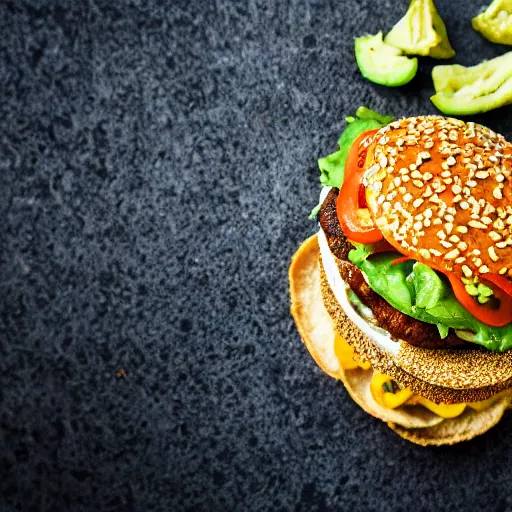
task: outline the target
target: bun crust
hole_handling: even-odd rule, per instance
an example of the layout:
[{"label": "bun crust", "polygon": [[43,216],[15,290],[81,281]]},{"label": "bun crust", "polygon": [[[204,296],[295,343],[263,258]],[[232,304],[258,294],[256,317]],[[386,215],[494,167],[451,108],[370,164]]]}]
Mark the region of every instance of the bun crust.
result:
[{"label": "bun crust", "polygon": [[374,220],[386,239],[402,253],[414,254],[414,258],[430,266],[449,271],[466,278],[491,273],[512,276],[512,146],[500,135],[481,125],[439,116],[418,116],[399,120],[379,130],[375,135],[367,154],[365,175],[363,181],[367,187],[366,198]]}]

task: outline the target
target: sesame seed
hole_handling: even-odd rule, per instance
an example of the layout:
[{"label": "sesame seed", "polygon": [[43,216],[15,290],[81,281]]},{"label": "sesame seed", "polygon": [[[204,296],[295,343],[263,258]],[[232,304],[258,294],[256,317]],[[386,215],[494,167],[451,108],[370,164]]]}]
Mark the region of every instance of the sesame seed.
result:
[{"label": "sesame seed", "polygon": [[459,205],[461,208],[465,210],[469,208],[469,206],[468,202],[464,201],[461,201]]},{"label": "sesame seed", "polygon": [[483,266],[480,266],[479,271],[481,274],[487,273],[489,272],[489,268],[485,265],[481,265]]},{"label": "sesame seed", "polygon": [[468,276],[468,278],[472,276],[472,271],[467,265],[463,265],[462,267],[462,271],[467,278]]},{"label": "sesame seed", "polygon": [[444,241],[446,240],[441,240],[440,243],[443,247],[448,248],[454,247],[452,246],[454,245],[449,242]]},{"label": "sesame seed", "polygon": [[462,241],[460,241],[457,245],[457,246],[459,249],[459,250],[463,251],[467,250],[467,246],[468,247],[466,243]]},{"label": "sesame seed", "polygon": [[458,138],[458,132],[455,130],[450,130],[449,135],[449,139],[452,141],[456,141]]},{"label": "sesame seed", "polygon": [[445,229],[448,234],[452,234],[451,233],[453,229],[453,224],[451,223],[446,223],[445,225]]},{"label": "sesame seed", "polygon": [[462,188],[458,184],[454,184],[451,189],[454,194],[460,194],[462,192]]},{"label": "sesame seed", "polygon": [[460,240],[460,238],[456,235],[452,235],[449,237],[449,241],[453,242],[454,243],[458,243]]},{"label": "sesame seed", "polygon": [[459,226],[455,229],[460,233],[465,234],[468,232],[468,228],[465,226]]},{"label": "sesame seed", "polygon": [[416,179],[414,181],[413,179],[413,184],[418,188],[423,188],[424,186],[424,182],[420,180]]},{"label": "sesame seed", "polygon": [[493,197],[497,199],[502,199],[503,197],[502,193],[500,188],[497,187],[493,189]]},{"label": "sesame seed", "polygon": [[458,249],[456,248],[451,251],[445,254],[444,258],[447,259],[451,260],[454,259],[460,254]]},{"label": "sesame seed", "polygon": [[456,163],[456,159],[452,156],[450,156],[446,161],[447,165],[450,166],[454,166]]},{"label": "sesame seed", "polygon": [[429,186],[431,185],[427,185],[426,189],[425,190],[422,195],[422,197],[428,198],[428,197],[432,196],[433,192],[431,187]]},{"label": "sesame seed", "polygon": [[403,200],[408,203],[409,202],[411,201],[413,196],[411,195],[413,194],[408,193],[403,196]]},{"label": "sesame seed", "polygon": [[425,201],[421,198],[417,198],[413,203],[413,207],[417,208]]},{"label": "sesame seed", "polygon": [[488,253],[491,259],[491,260],[495,262],[499,260],[499,258],[497,255],[493,246],[490,246],[488,249]]},{"label": "sesame seed", "polygon": [[505,228],[505,224],[501,218],[499,218],[493,223],[493,227],[498,230],[502,230]]},{"label": "sesame seed", "polygon": [[478,229],[485,229],[488,227],[484,224],[476,220],[470,220],[468,223],[469,226]]}]

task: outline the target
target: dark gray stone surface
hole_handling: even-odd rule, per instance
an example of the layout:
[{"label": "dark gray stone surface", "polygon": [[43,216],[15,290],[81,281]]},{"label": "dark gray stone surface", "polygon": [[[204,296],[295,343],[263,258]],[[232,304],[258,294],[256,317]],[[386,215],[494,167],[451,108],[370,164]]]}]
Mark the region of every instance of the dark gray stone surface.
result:
[{"label": "dark gray stone surface", "polygon": [[[211,1],[3,0],[0,4],[0,460],[0,509],[36,511],[185,511],[252,510],[299,511],[512,510],[510,489],[512,414],[487,435],[454,448],[424,449],[406,443],[351,402],[342,386],[320,372],[302,346],[289,315],[287,265],[294,250],[316,227],[306,219],[318,196],[316,158],[333,150],[345,116],[362,104],[396,115],[432,113],[431,61],[423,59],[417,78],[407,87],[394,90],[371,85],[359,76],[352,53],[353,36],[390,28],[406,10],[406,1]],[[460,63],[469,64],[504,53],[472,31],[469,20],[479,8],[470,2],[437,0]],[[502,109],[479,119],[512,137],[511,109]]]}]

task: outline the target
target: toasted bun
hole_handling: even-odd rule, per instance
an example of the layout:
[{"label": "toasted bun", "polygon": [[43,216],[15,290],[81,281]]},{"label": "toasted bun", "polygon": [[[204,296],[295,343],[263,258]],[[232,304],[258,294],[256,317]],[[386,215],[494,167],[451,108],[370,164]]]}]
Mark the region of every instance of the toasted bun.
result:
[{"label": "toasted bun", "polygon": [[[390,375],[402,384],[412,388],[414,392],[431,399],[443,394],[443,388],[424,382],[420,379],[409,374],[378,350],[368,337],[356,328],[340,310],[329,287],[320,262],[317,236],[315,235],[302,244],[292,259],[289,271],[291,302],[291,312],[303,341],[315,361],[329,375],[342,381],[353,400],[371,415],[384,421],[401,436],[415,443],[423,445],[434,445],[451,444],[472,438],[486,431],[497,423],[510,403],[512,396],[512,391],[503,392],[492,405],[482,411],[468,410],[458,417],[450,420],[444,420],[419,406],[405,407],[394,410],[383,408],[374,400],[368,388],[373,370],[344,370],[340,365],[334,352],[334,328],[351,343],[363,359],[368,358],[377,369]],[[494,396],[495,391],[490,394],[468,393],[471,402]],[[430,395],[423,391],[433,388],[436,392]],[[435,359],[437,354],[444,351],[430,351]]]},{"label": "toasted bun", "polygon": [[512,274],[512,189],[510,177],[512,170],[512,146],[500,135],[481,125],[439,116],[404,118],[382,128],[375,136],[367,154],[365,181],[367,185],[367,202],[373,218],[386,239],[402,253],[413,254],[416,260],[466,277],[481,274]]},{"label": "toasted bun", "polygon": [[435,426],[421,429],[408,429],[398,424],[391,422],[387,425],[402,437],[416,444],[425,446],[432,445],[430,446],[450,445],[469,440],[487,431],[498,423],[510,405],[511,399],[511,395],[507,392],[502,395],[493,403],[487,408],[482,411],[475,411],[470,408],[466,408],[462,415],[452,419],[447,419]]}]

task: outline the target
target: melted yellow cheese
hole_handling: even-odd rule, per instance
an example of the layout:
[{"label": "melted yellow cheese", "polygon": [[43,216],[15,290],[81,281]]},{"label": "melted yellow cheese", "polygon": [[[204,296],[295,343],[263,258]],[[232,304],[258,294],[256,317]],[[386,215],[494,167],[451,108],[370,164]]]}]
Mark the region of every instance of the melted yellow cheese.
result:
[{"label": "melted yellow cheese", "polygon": [[363,362],[359,360],[352,346],[349,345],[347,341],[343,338],[336,332],[335,334],[334,347],[334,351],[337,358],[342,368],[347,370],[354,369],[359,367],[365,370],[372,368],[370,362]]},{"label": "melted yellow cheese", "polygon": [[[491,405],[495,401],[493,397],[484,401],[467,403],[452,404],[436,403],[418,395],[414,395],[411,389],[407,388],[398,388],[393,382],[393,378],[381,373],[375,372],[370,383],[370,387],[372,395],[376,402],[382,406],[391,409],[406,405],[420,405],[428,409],[439,416],[446,419],[454,418],[463,413],[467,406],[475,410],[480,411]],[[347,341],[336,332],[334,343],[334,351],[339,362],[343,369],[348,370],[359,368],[366,370],[371,368],[371,363],[360,361],[353,348],[349,345]]]}]

